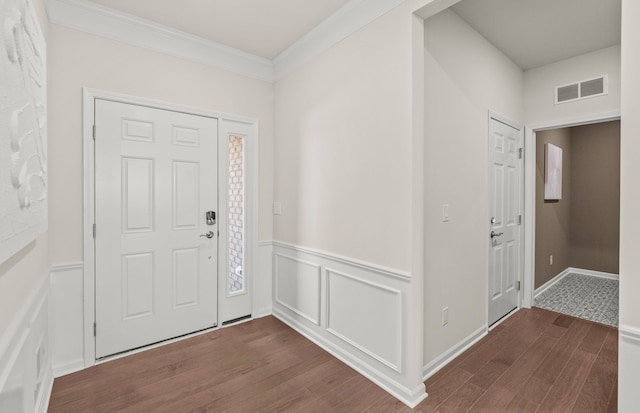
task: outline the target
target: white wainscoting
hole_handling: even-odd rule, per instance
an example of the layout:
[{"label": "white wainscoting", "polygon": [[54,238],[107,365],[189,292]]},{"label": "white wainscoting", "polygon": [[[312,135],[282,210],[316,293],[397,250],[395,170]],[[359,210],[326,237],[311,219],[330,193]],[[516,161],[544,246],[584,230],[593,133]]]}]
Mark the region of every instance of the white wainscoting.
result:
[{"label": "white wainscoting", "polygon": [[273,312],[275,316],[362,374],[412,408],[425,397],[424,386],[417,390],[402,384],[410,381],[403,375],[407,370],[407,356],[409,346],[405,321],[409,311],[407,299],[410,286],[410,275],[404,272],[304,247],[273,241],[274,271],[274,293]]},{"label": "white wainscoting", "polygon": [[50,318],[52,357],[52,365],[55,378],[85,368],[84,351],[84,309],[83,262],[72,262],[63,264],[52,264],[50,270]]},{"label": "white wainscoting", "polygon": [[53,384],[53,376],[51,366],[51,355],[49,342],[48,313],[48,277],[44,274],[42,279],[30,296],[25,302],[23,307],[0,340],[0,412],[23,413],[40,412],[45,413],[48,407],[48,403]]},{"label": "white wainscoting", "polygon": [[640,383],[640,350],[640,329],[634,328],[629,326],[619,325],[619,332],[618,375],[618,411],[623,412],[636,412],[640,403],[640,392],[638,392],[638,383]]}]

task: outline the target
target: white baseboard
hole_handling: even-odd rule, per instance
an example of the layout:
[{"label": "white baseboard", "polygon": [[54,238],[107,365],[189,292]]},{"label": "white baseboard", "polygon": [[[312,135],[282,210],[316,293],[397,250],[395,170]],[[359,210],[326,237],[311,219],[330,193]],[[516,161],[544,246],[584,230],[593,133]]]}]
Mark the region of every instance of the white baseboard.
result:
[{"label": "white baseboard", "polygon": [[427,397],[424,386],[420,386],[416,389],[409,389],[392,380],[379,373],[374,371],[352,357],[339,346],[335,345],[333,342],[318,334],[312,329],[287,315],[276,308],[273,315],[280,320],[314,343],[376,384],[411,408],[416,406]]},{"label": "white baseboard", "polygon": [[444,367],[454,359],[486,336],[488,332],[486,327],[482,327],[477,330],[443,353],[425,365],[423,369],[423,380],[425,381]]},{"label": "white baseboard", "polygon": [[534,298],[536,298],[562,279],[566,276],[572,273],[596,277],[610,279],[618,280],[620,275],[616,274],[603,272],[572,267],[568,267],[560,273],[544,284],[535,290]]},{"label": "white baseboard", "polygon": [[536,289],[535,290],[534,294],[534,298],[536,298],[543,293],[562,279],[570,273],[570,268],[567,268],[541,286]]},{"label": "white baseboard", "polygon": [[271,306],[266,308],[258,309],[253,312],[252,317],[253,318],[255,319],[265,317],[273,314],[273,310]]},{"label": "white baseboard", "polygon": [[597,271],[578,268],[570,267],[567,270],[571,273],[576,273],[601,278],[619,280],[619,275],[617,274]]},{"label": "white baseboard", "polygon": [[55,364],[52,366],[53,370],[53,374],[56,378],[60,377],[77,372],[85,368],[84,358],[68,361],[62,364]]}]

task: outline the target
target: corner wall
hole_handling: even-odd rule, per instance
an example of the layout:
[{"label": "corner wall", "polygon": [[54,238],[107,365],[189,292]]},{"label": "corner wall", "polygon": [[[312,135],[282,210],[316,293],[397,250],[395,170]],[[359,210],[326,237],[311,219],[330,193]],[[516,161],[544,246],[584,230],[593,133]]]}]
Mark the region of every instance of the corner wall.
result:
[{"label": "corner wall", "polygon": [[[571,170],[572,158],[572,149],[571,128],[563,128],[543,131],[536,134],[536,173],[535,214],[536,218],[535,237],[535,271],[534,288],[538,288],[552,279],[570,266],[571,244],[571,222],[572,188]],[[562,170],[562,199],[555,201],[544,201],[545,143],[550,143],[563,149]],[[549,263],[551,254],[553,258],[553,264]]]},{"label": "corner wall", "polygon": [[637,92],[640,88],[640,28],[636,17],[640,15],[640,2],[633,0],[622,0],[622,82],[621,111],[622,115],[621,130],[621,205],[620,228],[620,325],[618,401],[619,411],[623,413],[636,411],[640,403],[640,393],[637,388],[640,381],[640,279],[640,217],[640,187],[637,180],[640,175],[640,140],[637,135],[640,128],[640,101],[637,97]]},{"label": "corner wall", "polygon": [[[488,169],[488,119],[490,110],[518,123],[523,123],[523,73],[519,68],[452,11],[447,10],[425,21],[425,192],[425,242],[424,249],[425,265],[424,310],[425,317],[424,348],[425,376],[430,375],[448,358],[485,333],[487,324],[489,228]],[[449,307],[449,324],[442,327],[441,316],[443,307]],[[442,222],[443,204],[449,205],[450,222]]]}]

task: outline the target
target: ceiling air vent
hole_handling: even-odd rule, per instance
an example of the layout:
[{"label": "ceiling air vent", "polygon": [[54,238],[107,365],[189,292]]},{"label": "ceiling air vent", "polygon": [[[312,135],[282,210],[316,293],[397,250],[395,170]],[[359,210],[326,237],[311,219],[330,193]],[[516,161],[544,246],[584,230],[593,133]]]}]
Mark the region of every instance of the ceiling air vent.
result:
[{"label": "ceiling air vent", "polygon": [[579,100],[592,97],[600,96],[608,94],[608,76],[606,75],[596,78],[590,79],[575,83],[556,87],[555,90],[555,102],[556,104]]}]

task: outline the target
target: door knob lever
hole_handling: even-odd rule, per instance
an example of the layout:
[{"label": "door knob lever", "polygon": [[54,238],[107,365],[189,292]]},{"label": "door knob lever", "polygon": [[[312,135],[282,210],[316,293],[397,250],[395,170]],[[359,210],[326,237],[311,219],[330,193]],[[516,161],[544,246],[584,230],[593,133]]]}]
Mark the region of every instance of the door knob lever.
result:
[{"label": "door knob lever", "polygon": [[502,235],[505,233],[501,232],[497,233],[492,230],[490,236],[493,240],[494,237],[497,237]]},{"label": "door knob lever", "polygon": [[214,236],[214,232],[212,231],[208,231],[207,233],[199,235],[201,236],[199,237],[205,237],[209,239],[213,238]]}]

